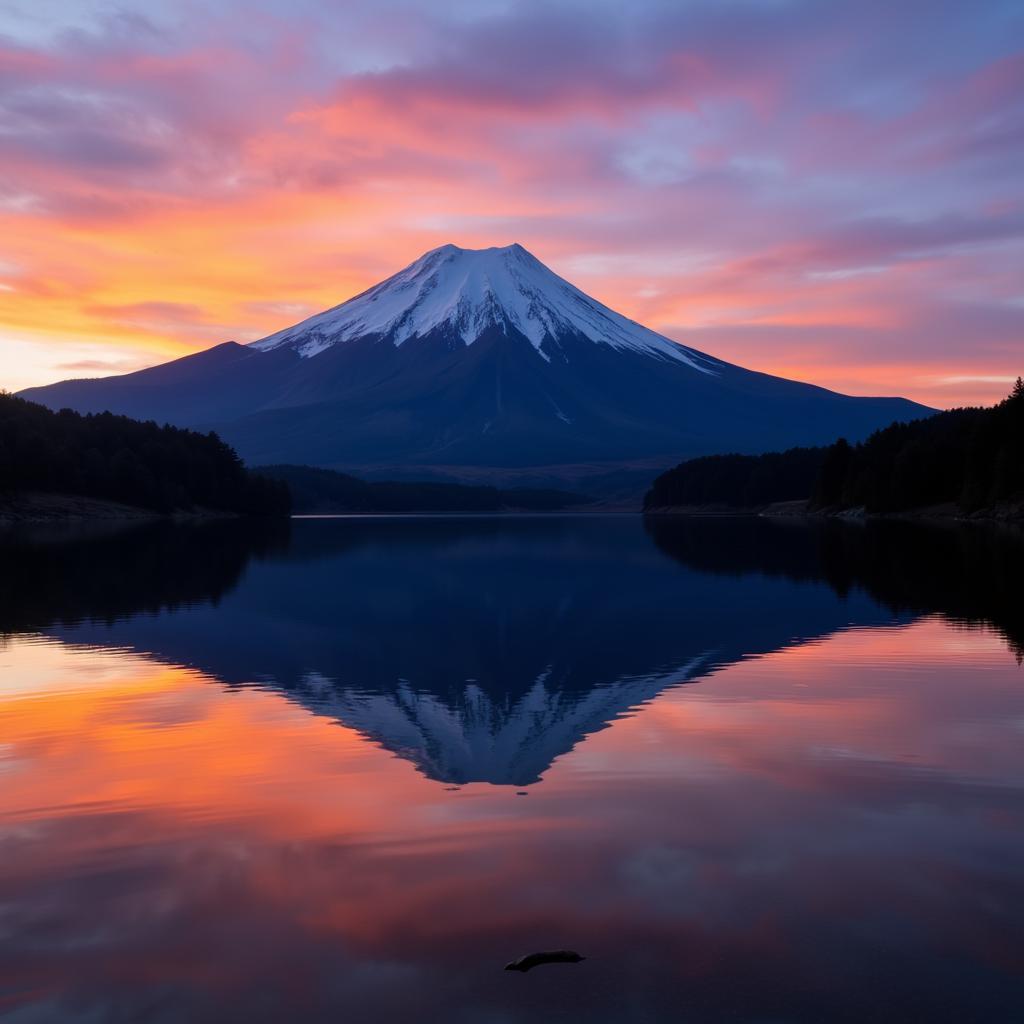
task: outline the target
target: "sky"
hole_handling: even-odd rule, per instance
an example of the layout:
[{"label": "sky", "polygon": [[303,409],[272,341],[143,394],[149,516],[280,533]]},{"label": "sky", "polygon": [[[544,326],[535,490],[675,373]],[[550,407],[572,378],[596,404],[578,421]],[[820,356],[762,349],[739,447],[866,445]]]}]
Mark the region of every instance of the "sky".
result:
[{"label": "sky", "polygon": [[230,340],[252,341],[350,297],[441,243],[474,248],[518,242],[589,294],[658,331],[726,360],[854,394],[903,395],[937,407],[996,402],[1024,370],[1024,4],[1019,0],[579,0],[354,0],[332,4],[302,0],[128,0],[120,4],[0,0],[0,386],[11,390],[70,377],[127,372]]}]

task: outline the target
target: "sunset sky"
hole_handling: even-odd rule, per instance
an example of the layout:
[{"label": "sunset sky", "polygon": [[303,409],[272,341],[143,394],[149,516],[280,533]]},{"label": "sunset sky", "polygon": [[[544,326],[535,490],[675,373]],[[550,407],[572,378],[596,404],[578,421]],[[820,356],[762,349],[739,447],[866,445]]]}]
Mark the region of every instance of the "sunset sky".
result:
[{"label": "sunset sky", "polygon": [[310,0],[129,0],[116,4],[45,0],[0,0],[0,386],[13,390],[62,378],[125,372],[228,340],[251,341],[345,299],[443,242],[478,248],[517,241],[594,297],[676,339],[736,363],[858,394],[901,394],[936,406],[995,401],[1024,369],[1024,4],[1017,0],[674,0],[523,2],[492,0],[314,2]]}]

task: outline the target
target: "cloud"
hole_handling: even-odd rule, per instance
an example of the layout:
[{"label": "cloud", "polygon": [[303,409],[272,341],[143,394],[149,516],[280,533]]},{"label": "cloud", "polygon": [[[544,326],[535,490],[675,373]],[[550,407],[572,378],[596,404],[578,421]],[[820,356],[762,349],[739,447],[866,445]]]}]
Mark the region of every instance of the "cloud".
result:
[{"label": "cloud", "polygon": [[201,308],[193,304],[151,300],[119,305],[96,305],[85,308],[87,312],[119,319],[131,320],[141,318],[164,318],[195,325],[204,321],[204,313]]},{"label": "cloud", "polygon": [[277,316],[303,318],[307,317],[318,311],[316,308],[303,303],[282,301],[254,301],[245,303],[243,307],[246,312],[258,316]]},{"label": "cloud", "polygon": [[85,372],[96,371],[114,374],[129,372],[141,368],[136,360],[126,359],[85,359],[55,364],[58,369]]},{"label": "cloud", "polygon": [[20,265],[16,290],[0,292],[0,326],[173,354],[229,337],[254,338],[348,297],[437,244],[487,245],[516,239],[599,297],[638,319],[684,331],[762,332],[759,347],[721,342],[761,369],[828,381],[859,361],[872,364],[858,377],[898,391],[915,359],[931,365],[937,345],[956,377],[975,358],[975,376],[1013,375],[1004,309],[1018,299],[1024,217],[1017,180],[1024,157],[1024,56],[1013,44],[1024,32],[1024,9],[1009,0],[967,8],[953,0],[860,3],[638,2],[380,4],[226,0],[213,11],[194,4],[129,0],[108,16],[60,5],[0,21],[0,259]]}]

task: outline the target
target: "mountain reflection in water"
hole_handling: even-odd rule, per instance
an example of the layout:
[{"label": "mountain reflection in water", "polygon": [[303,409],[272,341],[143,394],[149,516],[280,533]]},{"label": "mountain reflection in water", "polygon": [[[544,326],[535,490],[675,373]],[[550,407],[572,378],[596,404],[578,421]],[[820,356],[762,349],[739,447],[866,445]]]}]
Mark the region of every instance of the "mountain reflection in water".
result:
[{"label": "mountain reflection in water", "polygon": [[768,520],[648,518],[641,532],[636,517],[467,518],[395,518],[262,523],[152,524],[96,537],[42,532],[11,545],[6,561],[18,581],[1,613],[7,628],[37,628],[66,642],[140,650],[168,663],[192,666],[227,685],[272,687],[317,714],[329,715],[410,761],[429,778],[458,785],[478,781],[522,787],[537,782],[558,755],[670,686],[707,676],[724,665],[856,626],[880,626],[939,611],[956,622],[992,624],[1019,655],[1024,630],[1015,588],[1024,575],[1024,549],[1015,531],[887,523],[804,523]]},{"label": "mountain reflection in water", "polygon": [[[1018,1015],[1024,960],[1024,771],[1019,538],[1011,530],[903,525],[621,518],[385,519],[26,530],[0,535],[0,1016],[19,1022],[384,1022],[796,1022],[1012,1021]],[[582,965],[517,974],[501,968],[526,951],[565,947],[587,955]]]}]

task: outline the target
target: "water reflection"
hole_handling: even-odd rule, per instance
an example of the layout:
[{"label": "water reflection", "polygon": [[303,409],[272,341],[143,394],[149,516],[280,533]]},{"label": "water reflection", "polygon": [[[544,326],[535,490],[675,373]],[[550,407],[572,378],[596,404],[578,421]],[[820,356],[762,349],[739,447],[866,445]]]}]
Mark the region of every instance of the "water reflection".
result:
[{"label": "water reflection", "polygon": [[396,519],[295,522],[291,531],[226,523],[199,527],[157,526],[95,539],[38,536],[31,546],[20,537],[9,549],[9,595],[2,611],[8,630],[32,627],[71,643],[144,651],[167,663],[193,667],[231,687],[271,687],[313,712],[334,718],[416,765],[426,777],[455,785],[479,781],[523,787],[536,783],[560,754],[673,685],[705,677],[726,665],[847,629],[905,622],[937,610],[956,621],[992,624],[1018,653],[1024,632],[1014,585],[1024,574],[1024,547],[1013,531],[881,524],[801,523],[758,520],[695,520],[566,517],[530,519]]},{"label": "water reflection", "polygon": [[669,517],[646,518],[644,527],[661,550],[690,567],[708,572],[741,575],[755,571],[794,580],[825,581],[840,595],[859,587],[893,612],[940,613],[956,623],[991,626],[1003,635],[1020,660],[1024,650],[1024,602],[1018,600],[1024,575],[1024,530],[1017,526],[980,523],[934,523],[903,521],[798,521],[782,519],[747,519],[740,525],[729,519],[709,519],[685,525]]},{"label": "water reflection", "polygon": [[[1024,974],[1024,688],[1014,652],[1020,650],[1021,543],[1011,531],[866,524],[621,519],[297,521],[288,529],[151,525],[119,532],[35,531],[0,544],[0,1018],[21,1022],[377,1022],[678,1021],[1013,1021]],[[506,974],[502,965],[524,952],[564,945],[589,957],[578,969]]]},{"label": "water reflection", "polygon": [[14,528],[0,528],[0,635],[43,629],[55,624],[75,625],[88,621],[109,623],[147,613],[171,611],[201,603],[215,604],[236,586],[249,562],[288,545],[289,522],[226,520],[209,522],[146,522],[124,525],[113,522],[26,525]]}]

